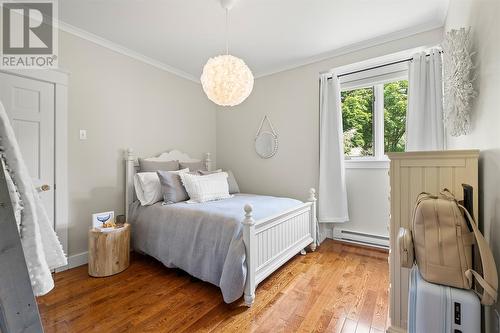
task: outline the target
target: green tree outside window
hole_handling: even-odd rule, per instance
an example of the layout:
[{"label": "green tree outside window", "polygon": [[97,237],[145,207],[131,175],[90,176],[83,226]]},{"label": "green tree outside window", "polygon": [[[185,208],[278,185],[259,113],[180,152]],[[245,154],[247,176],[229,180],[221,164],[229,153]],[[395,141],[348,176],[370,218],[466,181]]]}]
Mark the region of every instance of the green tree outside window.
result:
[{"label": "green tree outside window", "polygon": [[408,98],[408,80],[403,80],[390,83],[384,85],[384,152],[403,152],[405,148],[406,115]]},{"label": "green tree outside window", "polygon": [[344,145],[344,154],[350,156],[373,156],[373,87],[340,92],[341,96],[343,119]]},{"label": "green tree outside window", "polygon": [[[340,92],[341,96],[343,119],[344,145],[345,155],[355,157],[370,156],[374,156],[374,87],[369,87]],[[402,80],[385,84],[383,85],[384,111],[384,152],[400,152],[405,150],[405,128],[407,104],[408,80]]]}]

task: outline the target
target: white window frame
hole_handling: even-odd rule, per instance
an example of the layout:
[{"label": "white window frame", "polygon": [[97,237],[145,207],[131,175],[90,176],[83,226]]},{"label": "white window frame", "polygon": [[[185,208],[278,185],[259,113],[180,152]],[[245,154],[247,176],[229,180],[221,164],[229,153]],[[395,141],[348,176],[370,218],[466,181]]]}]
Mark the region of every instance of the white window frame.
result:
[{"label": "white window frame", "polygon": [[340,77],[341,91],[347,91],[364,88],[369,88],[373,87],[374,97],[373,107],[374,141],[374,156],[353,157],[345,156],[345,164],[346,168],[389,168],[389,160],[384,151],[384,84],[391,82],[402,80],[408,80],[408,64],[404,62],[395,64],[358,72]]}]

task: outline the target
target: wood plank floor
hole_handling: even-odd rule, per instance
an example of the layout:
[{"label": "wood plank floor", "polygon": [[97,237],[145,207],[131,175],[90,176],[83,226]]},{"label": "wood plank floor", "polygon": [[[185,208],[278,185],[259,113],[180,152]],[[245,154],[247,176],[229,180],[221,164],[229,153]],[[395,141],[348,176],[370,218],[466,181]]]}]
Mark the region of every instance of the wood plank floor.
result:
[{"label": "wood plank floor", "polygon": [[388,272],[387,253],[381,251],[347,245],[328,240],[319,247],[317,252],[295,257],[257,287],[255,304],[249,310],[239,301],[229,305],[224,303],[219,288],[196,279],[177,269],[169,269],[148,256],[133,255],[131,266],[125,271],[109,278],[92,278],[87,275],[87,265],[55,274],[56,288],[51,293],[38,299],[45,332],[247,332],[358,332],[378,333],[384,332],[388,325]]}]

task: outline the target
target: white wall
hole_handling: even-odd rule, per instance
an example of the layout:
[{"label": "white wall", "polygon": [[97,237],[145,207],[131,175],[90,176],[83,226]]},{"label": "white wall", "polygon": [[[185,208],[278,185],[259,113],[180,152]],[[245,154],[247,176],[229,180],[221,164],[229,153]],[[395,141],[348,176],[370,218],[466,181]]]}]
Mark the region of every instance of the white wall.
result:
[{"label": "white wall", "polygon": [[[161,70],[64,32],[60,32],[59,54],[61,68],[70,72],[69,89],[69,110],[68,121],[69,143],[69,256],[87,251],[87,232],[91,223],[91,214],[99,211],[114,210],[116,214],[124,213],[124,173],[123,150],[131,146],[140,156],[149,156],[174,148],[186,151],[196,157],[202,158],[204,152],[213,152],[215,158],[215,107],[204,95],[200,85]],[[79,141],[78,129],[87,129],[89,140]]]},{"label": "white wall", "polygon": [[[478,79],[475,85],[479,93],[473,107],[472,130],[470,135],[454,138],[448,137],[448,145],[449,149],[474,148],[481,148],[479,181],[480,223],[493,249],[499,272],[500,270],[500,113],[499,104],[500,70],[500,29],[497,24],[500,17],[500,0],[451,0],[446,23],[446,30],[472,25],[474,49],[477,53],[475,60],[477,64]],[[489,319],[486,332],[493,332],[493,319]],[[500,312],[500,307],[497,303],[496,308]],[[493,314],[490,318],[496,318]]]},{"label": "white wall", "polygon": [[390,216],[390,210],[389,195],[390,193],[389,168],[384,169],[377,168],[373,169],[346,169],[346,186],[348,193],[348,205],[350,221],[337,226],[353,231],[366,233],[381,236],[389,237],[388,225]]},{"label": "white wall", "polygon": [[[374,58],[422,46],[431,46],[436,44],[442,39],[442,30],[438,29],[342,55],[327,60],[257,79],[252,93],[248,99],[240,105],[230,109],[220,108],[217,114],[217,146],[218,166],[233,170],[243,191],[248,192],[288,196],[306,200],[309,187],[318,187],[319,154],[319,73],[333,68]],[[351,221],[342,226],[355,231],[370,232],[382,235],[388,235],[387,229],[389,206],[389,183],[387,170],[349,169],[347,173],[347,183]],[[267,114],[270,118],[279,136],[279,150],[273,158],[265,160],[258,157],[253,149],[254,137],[262,117]]]}]

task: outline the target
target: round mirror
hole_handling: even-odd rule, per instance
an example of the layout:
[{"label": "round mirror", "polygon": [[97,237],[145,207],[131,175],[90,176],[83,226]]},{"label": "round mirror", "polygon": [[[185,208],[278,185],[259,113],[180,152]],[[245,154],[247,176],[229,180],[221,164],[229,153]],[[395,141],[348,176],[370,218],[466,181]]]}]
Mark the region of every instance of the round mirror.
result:
[{"label": "round mirror", "polygon": [[256,137],[255,142],[255,148],[258,155],[262,158],[269,158],[275,155],[277,151],[278,145],[278,140],[277,136],[273,133],[265,131],[263,131]]}]

